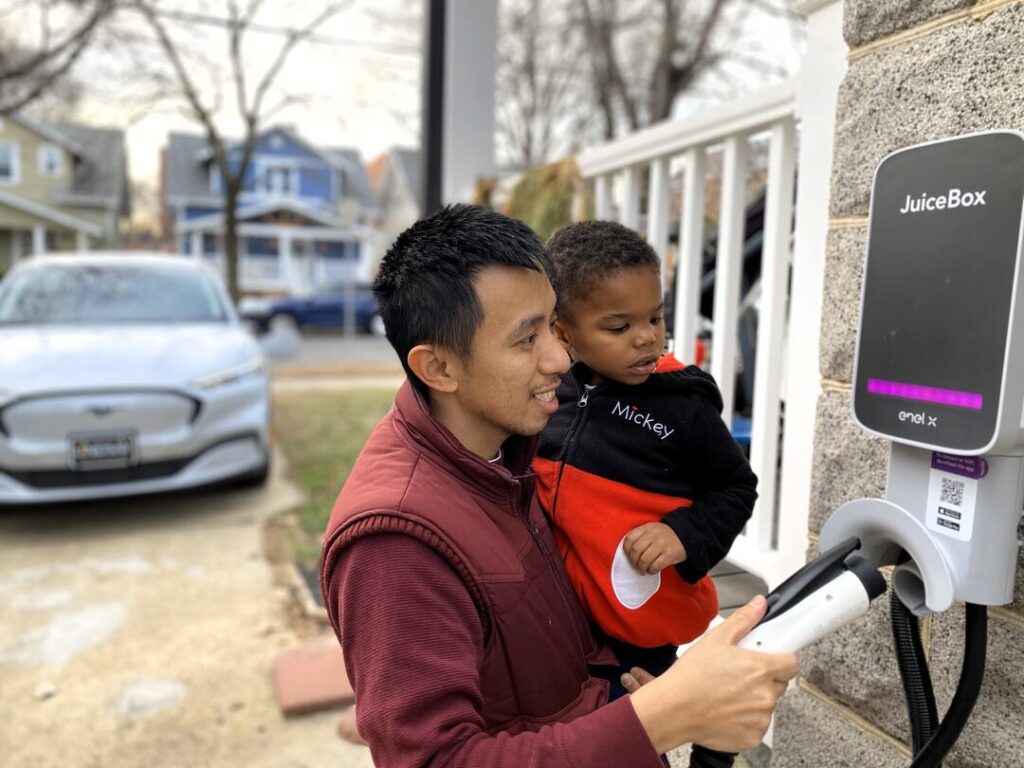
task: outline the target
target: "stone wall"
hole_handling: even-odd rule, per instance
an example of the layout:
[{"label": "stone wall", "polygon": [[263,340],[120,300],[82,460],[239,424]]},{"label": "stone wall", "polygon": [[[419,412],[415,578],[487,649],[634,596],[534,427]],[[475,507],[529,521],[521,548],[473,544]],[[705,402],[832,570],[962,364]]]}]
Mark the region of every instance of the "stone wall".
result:
[{"label": "stone wall", "polygon": [[[849,413],[854,343],[863,267],[871,177],[880,159],[898,148],[947,136],[998,128],[1024,130],[1024,0],[845,0],[843,33],[850,47],[849,69],[839,92],[831,198],[831,215],[823,291],[820,367],[822,391],[817,410],[809,532],[811,551],[816,549],[817,535],[829,514],[846,500],[883,493],[889,443],[865,434],[854,426]],[[862,620],[802,652],[800,684],[785,697],[776,717],[772,768],[904,767],[910,763],[907,717],[890,635],[887,602],[882,598]],[[1024,766],[1024,616],[1024,567],[1022,563],[1014,605],[990,610],[988,661],[985,683],[975,713],[946,764],[951,768]],[[961,606],[922,623],[941,715],[949,704],[959,673],[963,640],[963,610]]]}]

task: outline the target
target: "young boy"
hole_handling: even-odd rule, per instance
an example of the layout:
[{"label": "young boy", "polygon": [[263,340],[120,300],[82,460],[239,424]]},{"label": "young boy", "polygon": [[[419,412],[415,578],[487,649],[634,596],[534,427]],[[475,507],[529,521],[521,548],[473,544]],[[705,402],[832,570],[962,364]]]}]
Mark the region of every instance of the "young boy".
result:
[{"label": "young boy", "polygon": [[675,661],[677,647],[702,634],[718,611],[717,593],[707,572],[724,557],[750,516],[756,497],[756,477],[721,417],[722,399],[712,377],[694,366],[685,367],[663,352],[665,335],[658,255],[636,233],[616,223],[599,221],[572,225],[556,233],[547,246],[555,265],[554,282],[558,301],[556,333],[575,363],[557,391],[559,406],[543,434],[535,464],[539,497],[552,522],[557,543],[571,581],[591,619],[607,637],[622,666],[610,677],[613,698],[624,693],[618,676],[636,665],[658,676]]}]

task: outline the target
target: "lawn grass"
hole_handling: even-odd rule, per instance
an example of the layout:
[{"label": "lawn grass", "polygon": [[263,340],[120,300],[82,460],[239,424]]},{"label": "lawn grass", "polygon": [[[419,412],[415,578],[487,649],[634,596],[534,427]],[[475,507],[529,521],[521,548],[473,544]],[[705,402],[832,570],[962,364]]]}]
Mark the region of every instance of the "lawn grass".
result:
[{"label": "lawn grass", "polygon": [[288,512],[296,524],[291,527],[290,556],[301,566],[315,565],[319,559],[321,538],[335,500],[371,430],[392,405],[394,390],[378,388],[343,391],[311,391],[279,392],[274,395],[274,414],[273,419],[275,440],[287,459],[291,478],[305,493],[306,500]]}]

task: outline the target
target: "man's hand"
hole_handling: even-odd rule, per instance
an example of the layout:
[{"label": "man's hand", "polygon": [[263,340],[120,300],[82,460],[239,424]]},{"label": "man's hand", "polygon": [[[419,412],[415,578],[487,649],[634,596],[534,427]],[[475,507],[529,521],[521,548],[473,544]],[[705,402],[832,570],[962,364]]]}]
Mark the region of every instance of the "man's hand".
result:
[{"label": "man's hand", "polygon": [[765,598],[758,596],[709,632],[660,677],[652,679],[641,670],[633,669],[634,691],[630,695],[635,711],[656,750],[664,753],[684,743],[697,743],[714,750],[736,752],[758,746],[768,727],[775,706],[799,668],[794,654],[768,654],[736,648],[736,644],[762,617],[766,608]]},{"label": "man's hand", "polygon": [[623,549],[633,566],[642,573],[655,574],[667,567],[682,562],[686,559],[686,551],[675,532],[667,525],[657,521],[639,526],[628,533],[623,542]]}]

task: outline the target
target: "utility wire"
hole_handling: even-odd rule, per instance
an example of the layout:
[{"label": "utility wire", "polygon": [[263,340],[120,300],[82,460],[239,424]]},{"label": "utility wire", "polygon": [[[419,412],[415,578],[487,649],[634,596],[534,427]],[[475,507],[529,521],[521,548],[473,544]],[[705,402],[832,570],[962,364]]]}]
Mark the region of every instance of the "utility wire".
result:
[{"label": "utility wire", "polygon": [[[276,26],[254,22],[248,22],[245,27],[256,33],[286,37],[302,35],[303,41],[339,47],[360,48],[387,55],[417,57],[421,56],[419,45],[398,43],[378,43],[315,32],[306,34],[300,29]],[[233,25],[230,19],[202,13],[162,9],[157,9],[154,14],[164,18],[187,23],[230,29]]]}]

